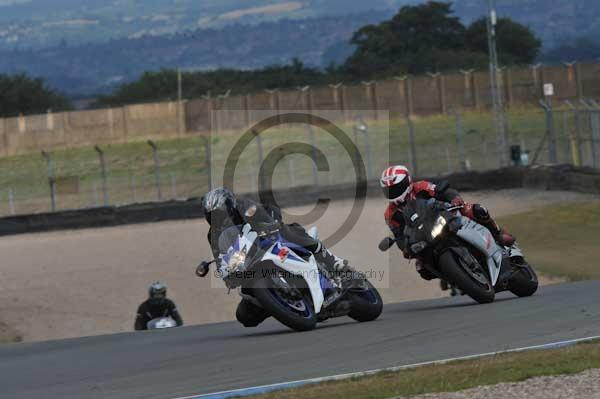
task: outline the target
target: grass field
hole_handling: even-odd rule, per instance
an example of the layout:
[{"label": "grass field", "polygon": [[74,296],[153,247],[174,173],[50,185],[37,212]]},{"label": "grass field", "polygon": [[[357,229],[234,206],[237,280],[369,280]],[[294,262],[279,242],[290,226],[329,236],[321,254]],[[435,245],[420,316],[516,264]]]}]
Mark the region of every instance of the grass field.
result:
[{"label": "grass field", "polygon": [[570,374],[575,374],[591,368],[600,368],[600,343],[592,342],[562,349],[503,354],[474,360],[453,362],[442,365],[429,366],[396,372],[384,372],[368,377],[325,383],[251,397],[265,399],[290,399],[294,398],[313,399],[323,398],[332,399],[387,399],[399,396],[410,396],[428,393],[458,391],[482,385],[489,385],[505,382],[516,382],[539,376]]},{"label": "grass field", "polygon": [[[158,191],[155,183],[154,164],[151,148],[144,142],[104,146],[107,168],[109,203],[116,204],[158,200]],[[202,195],[209,183],[204,137],[191,136],[158,142],[161,171],[160,186],[163,199]],[[25,213],[47,211],[50,203],[46,161],[37,153],[0,159],[0,215],[7,214],[13,210],[17,213]],[[67,209],[102,205],[102,180],[97,153],[90,147],[52,151],[54,173],[58,180],[58,209]],[[419,174],[423,176],[437,175],[461,170],[456,131],[456,119],[446,114],[427,117],[414,118]],[[368,121],[370,150],[368,156],[365,137],[358,133],[357,145],[365,162],[371,159],[371,177],[377,176],[380,169],[390,162],[411,164],[408,128],[406,120]],[[493,118],[490,113],[468,112],[462,115],[465,154],[474,170],[490,169],[498,166],[498,155]],[[533,152],[544,133],[545,125],[543,113],[536,109],[513,109],[508,114],[511,144],[521,144]],[[315,129],[314,144],[322,150],[330,165],[332,172],[319,174],[319,184],[354,178],[346,172],[351,165],[349,158],[332,136]],[[282,187],[314,184],[312,162],[305,156],[297,155],[289,157],[276,168],[276,182]],[[313,143],[306,127],[292,126],[270,130],[261,137],[264,156],[280,145],[292,142]],[[258,156],[256,143],[251,143],[243,154],[236,181],[247,185],[241,189],[252,190],[256,188]],[[212,171],[222,168],[233,144],[241,136],[239,132],[212,137]],[[341,124],[342,129],[355,142],[354,124]],[[565,150],[558,155],[569,156]],[[12,197],[12,206],[9,199],[9,191]]]},{"label": "grass field", "polygon": [[600,257],[600,246],[598,242],[600,235],[600,202],[590,202],[586,203],[568,203],[539,208],[530,212],[505,217],[500,220],[501,224],[508,227],[517,237],[520,245],[524,250],[529,261],[541,272],[547,275],[562,277],[575,281],[600,278],[600,268],[597,261]]}]

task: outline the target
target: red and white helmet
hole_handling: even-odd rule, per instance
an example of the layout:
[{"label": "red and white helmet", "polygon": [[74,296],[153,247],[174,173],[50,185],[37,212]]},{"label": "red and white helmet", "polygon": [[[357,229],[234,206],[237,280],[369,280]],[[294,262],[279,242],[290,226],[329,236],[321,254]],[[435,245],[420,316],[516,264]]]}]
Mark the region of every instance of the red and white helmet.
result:
[{"label": "red and white helmet", "polygon": [[403,203],[411,190],[412,184],[412,180],[408,170],[403,164],[389,167],[383,171],[380,182],[384,195],[390,202],[399,203]]}]

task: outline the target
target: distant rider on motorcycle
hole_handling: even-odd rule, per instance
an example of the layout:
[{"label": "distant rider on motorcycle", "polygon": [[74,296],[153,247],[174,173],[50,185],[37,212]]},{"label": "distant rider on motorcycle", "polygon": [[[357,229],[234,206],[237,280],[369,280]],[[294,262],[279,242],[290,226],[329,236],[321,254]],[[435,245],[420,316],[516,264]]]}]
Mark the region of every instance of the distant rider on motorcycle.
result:
[{"label": "distant rider on motorcycle", "polygon": [[[438,186],[428,181],[419,181],[413,182],[409,171],[403,164],[389,167],[383,171],[380,181],[381,187],[385,196],[390,202],[384,214],[385,220],[396,240],[398,247],[406,254],[403,237],[404,221],[402,210],[409,200],[434,198],[439,201],[450,203],[454,206],[463,206],[460,210],[461,214],[486,227],[492,234],[498,244],[504,246],[510,246],[514,244],[515,238],[497,225],[486,208],[478,204],[466,203],[455,189],[449,188],[446,184]],[[423,279],[430,280],[436,277],[430,273],[417,261],[417,270]]]},{"label": "distant rider on motorcycle", "polygon": [[154,319],[166,317],[170,317],[176,322],[177,326],[183,326],[183,321],[174,302],[166,297],[167,292],[167,288],[165,284],[158,282],[154,282],[148,289],[149,298],[141,304],[138,308],[136,316],[134,328],[136,331],[143,330],[147,330],[147,323]]},{"label": "distant rider on motorcycle", "polygon": [[[221,233],[230,227],[243,225],[248,217],[261,212],[265,212],[276,221],[281,222],[282,218],[280,209],[276,206],[268,204],[259,204],[249,199],[236,197],[232,192],[225,188],[216,188],[207,193],[201,200],[205,218],[210,227],[207,237],[215,259],[219,257],[220,253],[218,244]],[[354,272],[346,260],[336,256],[324,246],[322,242],[311,237],[302,226],[296,223],[289,224],[279,223],[279,231],[286,240],[301,246],[314,255],[316,260],[332,272]],[[236,311],[236,317],[245,327],[255,327],[269,316],[265,311],[248,300],[242,299]],[[207,273],[207,269],[198,273],[201,275]]]}]

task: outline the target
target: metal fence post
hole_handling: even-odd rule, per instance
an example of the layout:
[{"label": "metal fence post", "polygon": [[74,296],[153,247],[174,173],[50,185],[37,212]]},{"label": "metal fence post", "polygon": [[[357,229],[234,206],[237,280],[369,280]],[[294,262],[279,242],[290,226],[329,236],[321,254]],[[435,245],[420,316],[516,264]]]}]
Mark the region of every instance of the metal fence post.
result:
[{"label": "metal fence post", "polygon": [[54,174],[54,164],[49,153],[42,151],[42,155],[45,159],[47,163],[47,172],[48,180],[50,191],[51,207],[51,211],[54,212],[56,211],[56,182]]},{"label": "metal fence post", "polygon": [[600,168],[600,105],[592,99],[585,103],[587,104],[590,110],[591,136],[591,144],[593,163],[593,168]]},{"label": "metal fence post", "polygon": [[591,111],[592,131],[592,143],[593,165],[594,168],[600,168],[600,111]]},{"label": "metal fence post", "polygon": [[312,166],[313,182],[314,186],[318,186],[319,184],[317,165],[316,140],[314,129],[312,125],[307,125],[308,132],[309,134],[309,138],[312,150],[311,152],[312,162]]},{"label": "metal fence post", "polygon": [[371,147],[368,126],[362,117],[357,118],[357,123],[353,127],[356,145],[358,149],[359,138],[358,133],[360,133],[363,135],[363,139],[365,143],[365,147],[367,168],[367,180],[371,178],[373,174]]},{"label": "metal fence post", "polygon": [[95,146],[94,149],[98,154],[100,163],[102,183],[103,199],[104,206],[108,206],[109,202],[108,189],[106,169],[105,158],[103,150],[99,146]]},{"label": "metal fence post", "polygon": [[467,165],[466,154],[464,143],[464,127],[462,118],[459,112],[453,109],[448,112],[455,117],[456,129],[456,140],[459,158],[460,164],[460,169],[463,171],[468,171]]},{"label": "metal fence post", "polygon": [[208,191],[212,190],[212,150],[211,136],[207,136],[209,137],[204,137],[205,139],[205,145],[204,147],[205,151],[205,155],[207,175],[207,181]]},{"label": "metal fence post", "polygon": [[556,145],[556,134],[554,125],[553,110],[547,103],[540,99],[540,104],[544,110],[546,114],[546,134],[548,142],[548,148],[549,162],[554,164],[558,162],[557,150]]},{"label": "metal fence post", "polygon": [[571,148],[573,160],[575,166],[581,166],[583,161],[582,151],[581,144],[581,114],[579,109],[568,100],[564,101],[570,108],[573,111],[575,127],[575,134],[568,133],[571,141]]},{"label": "metal fence post", "polygon": [[155,181],[157,192],[157,196],[159,201],[163,200],[162,199],[161,182],[160,162],[157,145],[152,140],[148,140],[147,143],[152,149],[153,153]]},{"label": "metal fence post", "polygon": [[[591,132],[591,147],[592,165],[595,169],[600,167],[600,107],[593,100],[589,102],[581,98],[580,103],[586,107],[587,113],[589,116]],[[595,105],[596,109],[593,109]]]},{"label": "metal fence post", "polygon": [[407,121],[409,136],[409,142],[410,150],[411,158],[410,156],[412,172],[414,176],[418,176],[418,165],[416,145],[415,138],[415,128],[410,115],[407,115]]},{"label": "metal fence post", "polygon": [[256,170],[258,174],[257,177],[257,192],[260,193],[261,189],[266,189],[265,185],[264,176],[260,173],[264,158],[262,138],[260,134],[256,131],[252,129],[252,134],[256,137],[257,153],[257,160],[258,162]]}]

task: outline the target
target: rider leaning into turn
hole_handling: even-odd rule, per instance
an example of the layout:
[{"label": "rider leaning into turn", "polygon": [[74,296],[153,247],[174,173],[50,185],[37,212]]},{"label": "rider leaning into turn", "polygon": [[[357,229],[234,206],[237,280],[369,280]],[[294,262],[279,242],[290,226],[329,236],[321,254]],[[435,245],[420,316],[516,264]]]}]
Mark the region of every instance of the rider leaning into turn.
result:
[{"label": "rider leaning into turn", "polygon": [[[265,211],[274,219],[278,221],[282,220],[281,210],[277,207],[269,204],[258,204],[251,200],[237,197],[230,191],[224,188],[216,188],[207,193],[202,199],[202,205],[205,218],[210,227],[207,237],[215,258],[218,258],[220,252],[218,242],[222,232],[229,227],[243,225],[246,216],[251,216],[258,212],[257,207]],[[316,260],[332,272],[352,272],[353,270],[348,264],[347,260],[337,257],[324,246],[322,242],[308,235],[303,227],[297,223],[289,224],[281,223],[279,227],[281,235],[288,241],[301,246],[314,255]],[[253,304],[250,300],[243,299],[236,310],[236,317],[244,326],[249,327],[257,326],[268,316],[263,309]]]},{"label": "rider leaning into turn", "polygon": [[[456,190],[445,187],[441,190],[433,183],[426,181],[419,181],[413,182],[408,169],[403,164],[389,167],[383,171],[380,182],[383,193],[390,202],[384,214],[386,222],[397,241],[399,248],[404,251],[403,240],[404,220],[402,214],[402,210],[408,201],[416,199],[425,199],[434,198],[439,201],[447,202],[455,206],[463,206],[460,210],[462,214],[489,229],[497,243],[504,246],[512,246],[515,241],[514,237],[498,226],[485,207],[478,204],[473,204],[465,202]],[[430,279],[428,272],[417,264],[417,269],[423,278]]]}]

